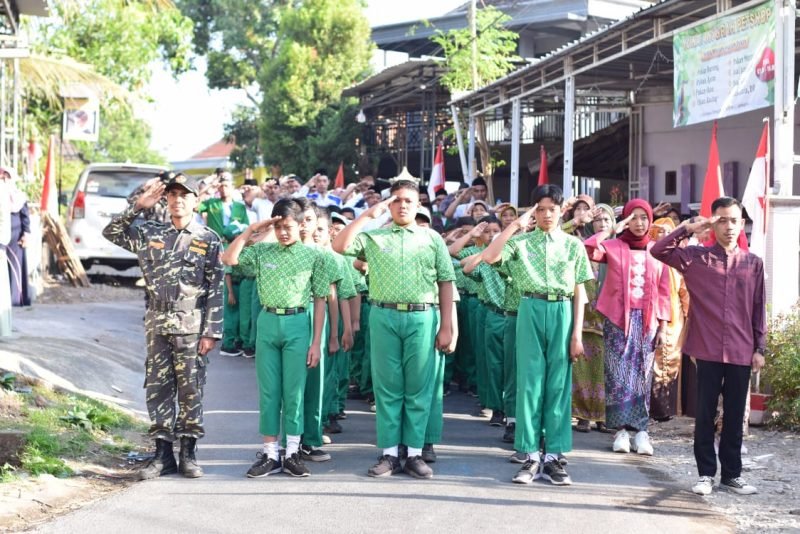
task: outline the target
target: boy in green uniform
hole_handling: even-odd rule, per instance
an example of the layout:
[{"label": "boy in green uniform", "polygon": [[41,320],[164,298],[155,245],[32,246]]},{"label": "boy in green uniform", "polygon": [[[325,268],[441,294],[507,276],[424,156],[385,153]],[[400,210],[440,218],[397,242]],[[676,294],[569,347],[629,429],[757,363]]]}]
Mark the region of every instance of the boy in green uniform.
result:
[{"label": "boy in green uniform", "polygon": [[[226,266],[224,278],[223,293],[224,310],[223,317],[223,337],[220,351],[220,355],[232,357],[242,355],[244,344],[249,336],[250,303],[249,297],[252,286],[245,291],[241,291],[245,277],[244,273],[239,266]],[[223,231],[223,236],[227,242],[231,242],[243,231],[246,226],[238,222],[234,222],[225,227]],[[245,327],[245,315],[248,322]]]},{"label": "boy in green uniform", "polygon": [[[398,444],[405,443],[408,447],[408,457],[404,466],[405,472],[417,478],[431,478],[433,473],[421,457],[432,400],[435,372],[435,348],[448,349],[452,338],[453,268],[444,243],[440,236],[431,230],[417,226],[414,221],[419,203],[418,185],[413,181],[399,180],[392,185],[390,198],[368,209],[338,235],[333,244],[334,250],[366,260],[370,270],[369,296],[373,303],[370,316],[371,352],[381,358],[373,358],[373,383],[375,392],[378,447],[384,450],[379,462],[368,471],[369,476],[380,477],[398,473],[401,468],[398,456]],[[388,227],[360,233],[362,228],[389,209],[393,223]],[[436,293],[442,310],[437,331]]]},{"label": "boy in green uniform", "polygon": [[[264,438],[264,449],[247,473],[248,477],[263,477],[283,470],[293,476],[305,477],[310,474],[299,453],[301,435],[304,431],[303,402],[307,370],[315,368],[320,360],[320,349],[325,309],[325,298],[328,294],[329,284],[321,274],[323,258],[320,251],[299,243],[299,225],[303,217],[302,209],[294,199],[282,199],[274,206],[273,218],[250,225],[230,246],[223,256],[223,261],[228,265],[241,265],[243,269],[255,272],[263,311],[259,316],[256,368],[260,397],[260,431]],[[278,243],[258,243],[243,249],[254,233],[261,232],[273,226]],[[282,426],[287,436],[286,456],[282,463],[279,455],[278,435]],[[313,333],[305,308],[313,297]]]},{"label": "boy in green uniform", "polygon": [[[528,455],[528,459],[513,479],[515,483],[530,484],[540,476],[556,485],[570,485],[572,480],[558,461],[558,454],[571,450],[571,362],[583,353],[582,334],[584,293],[582,284],[593,277],[584,247],[578,239],[561,231],[558,225],[563,197],[560,188],[552,184],[537,187],[533,195],[534,207],[506,228],[483,252],[483,261],[505,264],[522,293],[516,328],[517,399],[515,449]],[[529,219],[535,213],[537,228],[520,239],[508,241],[514,233],[528,226]],[[546,438],[546,449],[543,463],[538,451],[543,433]]]}]

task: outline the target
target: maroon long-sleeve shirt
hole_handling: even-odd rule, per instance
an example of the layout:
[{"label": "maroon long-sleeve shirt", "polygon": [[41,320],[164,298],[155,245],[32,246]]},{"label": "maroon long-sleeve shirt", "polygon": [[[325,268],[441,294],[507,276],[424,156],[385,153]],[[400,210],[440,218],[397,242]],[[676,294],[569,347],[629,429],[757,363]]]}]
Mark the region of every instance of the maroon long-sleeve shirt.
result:
[{"label": "maroon long-sleeve shirt", "polygon": [[689,235],[682,226],[655,244],[651,249],[651,255],[682,273],[690,296],[689,314],[683,352],[701,360],[750,366],[754,352],[763,352],[766,340],[766,300],[763,261],[757,256],[738,248],[727,253],[718,243],[711,247],[695,246],[680,248],[679,243]]}]

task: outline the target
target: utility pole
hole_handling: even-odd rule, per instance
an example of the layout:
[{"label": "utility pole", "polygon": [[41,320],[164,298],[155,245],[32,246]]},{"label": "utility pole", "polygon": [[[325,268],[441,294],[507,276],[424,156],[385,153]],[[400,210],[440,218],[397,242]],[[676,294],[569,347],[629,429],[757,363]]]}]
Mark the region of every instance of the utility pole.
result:
[{"label": "utility pole", "polygon": [[471,37],[471,45],[472,59],[471,63],[472,71],[472,87],[473,91],[478,89],[479,82],[478,81],[478,74],[477,63],[478,57],[477,34],[477,0],[471,0],[469,12],[469,18]]}]

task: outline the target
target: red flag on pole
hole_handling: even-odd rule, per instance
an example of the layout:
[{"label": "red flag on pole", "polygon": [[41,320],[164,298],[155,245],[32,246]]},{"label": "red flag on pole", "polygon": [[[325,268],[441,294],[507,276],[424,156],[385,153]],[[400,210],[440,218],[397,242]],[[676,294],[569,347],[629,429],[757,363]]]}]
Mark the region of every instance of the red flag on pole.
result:
[{"label": "red flag on pole", "polygon": [[43,184],[40,208],[42,212],[48,212],[54,217],[58,217],[58,203],[55,179],[55,170],[54,137],[52,134],[49,140],[46,166],[43,180]]},{"label": "red flag on pole", "polygon": [[439,143],[435,154],[434,163],[430,177],[428,187],[428,193],[429,199],[434,200],[437,189],[444,188],[446,179],[445,178],[443,148],[442,143]]},{"label": "red flag on pole", "polygon": [[[725,196],[720,165],[717,137],[717,121],[713,122],[712,135],[707,168],[704,182],[703,193],[701,201],[700,216],[710,218],[712,214],[711,206],[714,201],[719,198]],[[747,239],[743,228],[737,240],[738,246],[744,250],[748,250]],[[703,244],[707,246],[713,246],[716,241],[715,235],[712,231],[707,242]]]},{"label": "red flag on pole", "polygon": [[341,162],[337,172],[334,183],[334,188],[345,188],[345,182],[343,166],[343,162]]},{"label": "red flag on pole", "polygon": [[540,151],[540,164],[538,180],[538,186],[545,185],[549,182],[547,163],[547,157],[545,147],[541,144]]},{"label": "red flag on pole", "polygon": [[753,222],[752,226],[750,251],[763,259],[766,255],[766,243],[768,212],[768,205],[767,198],[768,192],[770,159],[769,152],[769,122],[765,118],[765,122],[754,162],[750,172],[743,196],[742,203],[749,217]]}]

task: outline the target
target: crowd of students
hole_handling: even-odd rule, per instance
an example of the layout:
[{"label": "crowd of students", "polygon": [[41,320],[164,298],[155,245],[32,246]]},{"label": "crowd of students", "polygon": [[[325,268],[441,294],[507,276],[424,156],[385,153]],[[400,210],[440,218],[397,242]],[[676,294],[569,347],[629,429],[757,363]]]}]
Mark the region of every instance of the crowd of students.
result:
[{"label": "crowd of students", "polygon": [[[565,454],[572,449],[572,431],[614,433],[608,448],[618,453],[655,454],[647,429],[652,419],[662,421],[681,413],[697,414],[696,455],[700,477],[695,493],[710,493],[716,471],[714,432],[718,398],[724,394],[724,420],[719,449],[723,486],[742,495],[756,491],[741,478],[742,430],[750,369],[763,366],[764,316],[763,264],[735,244],[744,221],[738,200],[723,197],[714,204],[714,218],[685,219],[670,205],[634,199],[615,209],[584,194],[565,200],[557,185],[540,186],[531,193],[531,208],[522,212],[510,204],[488,205],[486,184],[479,177],[452,195],[441,189],[432,197],[414,181],[377,182],[370,177],[331,192],[328,178],[320,173],[304,184],[294,176],[268,179],[260,186],[250,178],[236,191],[229,174],[223,172],[200,187],[197,216],[226,240],[223,356],[256,357],[263,449],[246,475],[260,477],[279,472],[308,477],[307,462],[328,461],[331,455],[322,448],[328,436],[342,431],[347,395],[364,398],[376,413],[378,462],[367,470],[371,477],[389,476],[403,471],[417,478],[432,478],[436,444],[441,441],[444,398],[455,388],[476,398],[480,413],[503,432],[497,436],[514,447],[510,460],[521,465],[512,482],[528,484],[541,477],[555,485],[571,485]],[[699,325],[717,302],[739,318],[722,324],[713,341],[703,340]]]}]

